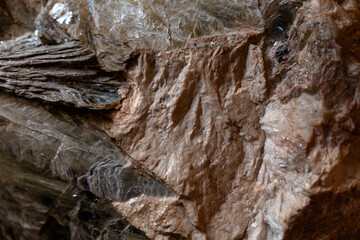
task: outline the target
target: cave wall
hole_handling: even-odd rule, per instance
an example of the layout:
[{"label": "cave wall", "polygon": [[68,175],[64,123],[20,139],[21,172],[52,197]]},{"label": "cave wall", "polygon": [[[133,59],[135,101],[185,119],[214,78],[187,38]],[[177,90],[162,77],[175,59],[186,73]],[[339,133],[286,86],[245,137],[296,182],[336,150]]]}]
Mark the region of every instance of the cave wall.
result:
[{"label": "cave wall", "polygon": [[360,2],[353,0],[336,0],[206,1],[111,1],[54,0],[42,1],[17,0],[16,8],[10,0],[2,3],[0,22],[7,26],[1,29],[0,60],[0,165],[0,237],[8,239],[258,239],[359,239],[360,120]]}]

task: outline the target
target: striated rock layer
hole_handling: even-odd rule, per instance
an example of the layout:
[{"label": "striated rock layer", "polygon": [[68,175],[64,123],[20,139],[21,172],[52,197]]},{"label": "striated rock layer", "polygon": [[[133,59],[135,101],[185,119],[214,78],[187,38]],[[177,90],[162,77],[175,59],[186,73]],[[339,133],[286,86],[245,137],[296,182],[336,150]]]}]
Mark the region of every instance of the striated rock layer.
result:
[{"label": "striated rock layer", "polygon": [[[142,239],[146,237],[155,239],[359,239],[360,184],[360,2],[355,0],[211,1],[112,1],[50,0],[41,2],[42,8],[36,20],[36,33],[2,43],[0,58],[0,88],[10,94],[35,99],[31,100],[1,94],[0,121],[1,138],[0,151],[1,176],[0,235],[10,239],[33,239],[36,235],[48,239]],[[28,215],[38,216],[38,220],[31,219]]]}]

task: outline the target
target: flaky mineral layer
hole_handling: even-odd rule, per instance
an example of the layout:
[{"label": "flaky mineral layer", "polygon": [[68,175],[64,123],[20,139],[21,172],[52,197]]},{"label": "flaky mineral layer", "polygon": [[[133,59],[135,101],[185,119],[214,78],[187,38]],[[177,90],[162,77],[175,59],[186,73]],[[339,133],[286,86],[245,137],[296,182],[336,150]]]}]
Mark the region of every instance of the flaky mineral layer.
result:
[{"label": "flaky mineral layer", "polygon": [[[151,239],[247,239],[256,240],[299,239],[359,239],[360,228],[360,2],[355,0],[211,1],[134,1],[50,0],[42,2],[18,0],[31,13],[37,15],[36,22],[22,27],[32,33],[10,40],[7,34],[1,34],[6,40],[0,47],[0,88],[6,93],[1,93],[0,122],[0,161],[3,171],[0,178],[0,235],[10,239],[18,229],[32,229],[12,237],[18,239],[33,239],[36,234],[44,239],[52,239],[60,234],[51,235],[52,229],[64,228],[64,239],[144,239],[145,235]],[[1,21],[20,21],[9,1],[4,1]],[[31,212],[39,215],[39,222],[28,218],[29,199],[37,204],[31,205]],[[36,196],[47,197],[51,195],[54,200],[46,202],[32,196],[27,190],[37,191]],[[33,183],[44,183],[43,178],[52,179],[53,185]],[[70,205],[62,203],[69,197]],[[14,198],[17,206],[9,205]],[[61,214],[57,212],[56,205],[62,209]]]}]

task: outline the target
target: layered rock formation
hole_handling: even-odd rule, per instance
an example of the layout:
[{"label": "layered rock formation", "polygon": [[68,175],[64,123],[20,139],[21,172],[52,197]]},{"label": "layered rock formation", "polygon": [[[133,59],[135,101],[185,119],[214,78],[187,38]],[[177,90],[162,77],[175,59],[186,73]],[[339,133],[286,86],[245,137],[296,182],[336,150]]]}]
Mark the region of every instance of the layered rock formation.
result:
[{"label": "layered rock formation", "polygon": [[0,236],[6,239],[316,239],[359,239],[360,120],[360,2],[355,0],[211,1],[111,1],[51,0],[41,2],[18,0],[28,13],[29,24],[22,27],[31,33],[10,39],[8,32],[16,32],[11,23],[20,23],[19,10],[6,1],[2,6],[3,22],[9,24],[9,29],[2,32],[3,41],[0,47],[0,86],[1,90],[0,125],[1,143]]}]

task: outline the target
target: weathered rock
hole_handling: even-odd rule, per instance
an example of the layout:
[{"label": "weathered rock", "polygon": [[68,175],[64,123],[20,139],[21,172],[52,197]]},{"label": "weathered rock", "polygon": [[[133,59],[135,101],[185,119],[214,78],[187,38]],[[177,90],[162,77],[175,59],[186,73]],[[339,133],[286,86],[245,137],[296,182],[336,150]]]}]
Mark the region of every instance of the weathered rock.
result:
[{"label": "weathered rock", "polygon": [[[345,193],[358,184],[357,169],[349,172],[348,168],[355,168],[359,159],[358,153],[358,115],[353,113],[359,111],[359,58],[357,54],[350,54],[349,42],[358,40],[341,39],[342,34],[349,34],[358,31],[358,3],[348,1],[341,6],[331,1],[311,1],[306,3],[297,11],[279,6],[272,23],[264,31],[252,29],[244,30],[218,37],[208,37],[190,41],[186,48],[152,54],[141,54],[136,65],[126,70],[126,77],[131,87],[130,93],[115,117],[108,134],[118,140],[118,146],[168,184],[177,192],[191,223],[201,230],[211,239],[269,239],[296,238],[299,230],[286,231],[291,226],[302,226],[291,221],[300,221],[301,211],[323,194],[345,194],[358,202],[358,194]],[[350,229],[334,228],[323,237],[349,236],[356,237],[359,228],[352,225]],[[143,221],[143,215],[136,221],[137,211],[130,215],[128,208],[118,205],[118,209],[134,224]],[[289,32],[282,35],[268,30],[287,27]],[[344,216],[358,210],[356,203],[352,211],[341,212]],[[329,209],[322,217],[332,219],[332,214]],[[311,225],[321,228],[321,224],[313,221]],[[312,230],[315,236],[325,233]],[[348,59],[343,58],[344,54],[349,54]],[[345,69],[351,66],[351,71]]]},{"label": "weathered rock", "polygon": [[141,51],[156,51],[183,47],[188,39],[204,36],[227,33],[244,26],[258,24],[262,21],[257,2],[249,0],[241,1],[218,1],[214,0],[186,1],[173,1],[169,0],[161,1],[141,1],[115,0],[98,1],[50,0],[39,17],[38,29],[49,29],[48,20],[44,21],[50,17],[60,25],[62,29],[67,29],[72,39],[77,39],[88,43],[96,53],[99,61],[104,69],[115,71],[125,69],[125,61]]},{"label": "weathered rock", "polygon": [[57,179],[32,165],[27,163],[18,161],[3,151],[1,151],[0,188],[0,239],[7,239],[95,239],[101,237],[101,239],[147,239],[141,232],[131,227],[128,222],[118,215],[111,205],[104,200],[100,200],[95,203],[91,195],[81,191],[73,185]]},{"label": "weathered rock", "polygon": [[[145,177],[141,177],[124,168],[125,156],[100,133],[86,126],[81,124],[65,112],[54,109],[50,106],[46,106],[1,94],[0,119],[0,161],[1,165],[0,176],[0,223],[11,232],[24,229],[18,233],[13,233],[17,239],[44,239],[52,239],[56,238],[71,239],[95,239],[100,236],[104,239],[116,239],[131,234],[136,239],[144,239],[143,235],[129,226],[127,222],[117,214],[109,201],[125,201],[141,195],[169,197],[174,196],[173,192],[155,181]],[[12,237],[4,232],[2,236]],[[56,231],[63,232],[64,236]],[[33,214],[38,217],[33,219]]]},{"label": "weathered rock", "polygon": [[56,45],[44,45],[36,35],[26,35],[12,41],[4,43],[0,48],[0,87],[4,89],[8,92],[15,92],[16,94],[30,98],[37,98],[51,102],[59,102],[74,105],[78,107],[93,109],[106,109],[118,106],[126,94],[127,89],[120,73],[108,73],[101,70],[97,63],[95,55],[79,41],[71,41]]},{"label": "weathered rock", "polygon": [[35,19],[39,13],[41,9],[41,0],[2,0],[0,4],[0,20],[1,24],[0,29],[0,40],[7,40],[17,36],[19,36],[29,31],[35,31]]},{"label": "weathered rock", "polygon": [[[35,37],[25,46],[40,46],[45,49],[59,49],[72,45],[80,46],[72,51],[81,65],[82,50],[93,60],[99,78],[82,80],[86,90],[99,83],[120,96],[109,105],[79,104],[87,93],[79,91],[78,98],[68,101],[60,91],[58,103],[69,103],[75,106],[106,111],[85,111],[78,113],[72,110],[66,115],[74,118],[78,131],[63,132],[68,126],[56,130],[70,138],[55,138],[51,152],[40,143],[33,147],[31,140],[21,143],[22,137],[11,138],[15,131],[6,126],[1,146],[20,160],[31,159],[20,154],[19,145],[36,149],[35,157],[45,153],[50,156],[29,162],[43,169],[50,168],[53,174],[68,182],[76,179],[76,185],[91,196],[105,199],[131,224],[153,239],[357,239],[360,231],[359,225],[360,135],[360,2],[355,0],[335,1],[331,0],[287,1],[154,1],[96,1],[50,0],[42,9],[36,23],[41,44]],[[27,97],[33,97],[32,87],[38,83],[31,75],[44,70],[42,66],[29,64],[32,56],[23,56],[20,61],[28,64],[16,68],[18,74],[13,78],[7,78],[7,84],[17,88],[9,91]],[[104,154],[99,149],[116,149],[109,139],[102,137],[99,145],[87,141],[85,149],[76,143],[90,137],[85,129],[96,128],[106,133],[121,151],[114,155]],[[5,126],[10,123],[25,122],[24,127],[29,128],[35,115],[12,117],[17,108],[3,108],[0,111]],[[1,74],[8,76],[6,68],[11,62],[8,56],[17,56],[14,50],[23,44],[18,38],[2,49],[7,49]],[[87,75],[87,70],[79,66],[71,67],[65,64],[56,67],[62,72],[77,69]],[[99,68],[114,71],[108,75],[122,78],[101,81],[105,72]],[[59,121],[61,114],[53,118],[45,117],[38,120],[47,124]],[[39,134],[22,129],[17,132],[30,139]],[[6,96],[3,101],[10,106],[12,102],[31,103]],[[61,153],[57,145],[71,147],[74,151]],[[92,157],[87,161],[75,161],[77,154]],[[44,78],[43,89],[51,85],[53,78]],[[78,86],[62,82],[58,89]],[[51,102],[42,92],[37,98]],[[63,112],[59,106],[53,106],[52,112]],[[75,81],[82,79],[76,74],[69,76]],[[22,69],[29,70],[30,75],[25,74]],[[75,223],[71,220],[62,225]],[[1,86],[8,91],[12,88]]]}]

